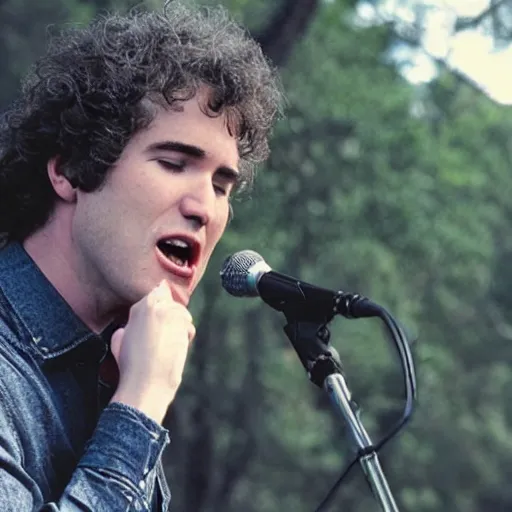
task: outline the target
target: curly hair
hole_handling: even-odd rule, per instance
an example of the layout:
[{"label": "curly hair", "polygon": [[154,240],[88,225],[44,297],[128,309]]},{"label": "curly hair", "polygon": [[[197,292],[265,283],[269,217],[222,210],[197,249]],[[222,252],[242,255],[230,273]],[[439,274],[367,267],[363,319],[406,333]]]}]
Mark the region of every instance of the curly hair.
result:
[{"label": "curly hair", "polygon": [[268,157],[268,134],[281,111],[282,97],[280,84],[275,71],[263,55],[259,45],[220,7],[212,9],[186,7],[173,0],[167,3],[162,13],[134,11],[127,15],[109,14],[96,19],[87,26],[64,29],[51,41],[46,54],[36,62],[23,81],[20,97],[5,114],[0,127],[0,241],[24,239],[47,222],[55,204],[56,196],[47,174],[47,161],[58,156],[61,171],[74,186],[88,193],[98,189],[128,142],[135,133],[149,126],[156,113],[155,104],[175,106],[177,101],[193,98],[199,87],[206,86],[212,92],[204,114],[215,116],[224,113],[235,122],[241,164],[242,188],[252,183],[255,165]]}]

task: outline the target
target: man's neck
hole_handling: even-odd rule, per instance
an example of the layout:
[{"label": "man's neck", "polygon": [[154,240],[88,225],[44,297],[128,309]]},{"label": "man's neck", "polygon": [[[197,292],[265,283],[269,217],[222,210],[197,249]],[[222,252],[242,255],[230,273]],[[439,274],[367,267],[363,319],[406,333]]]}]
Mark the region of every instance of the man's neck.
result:
[{"label": "man's neck", "polygon": [[87,280],[87,269],[83,269],[72,243],[71,237],[62,236],[63,233],[70,233],[69,226],[64,226],[58,219],[54,218],[45,226],[28,237],[23,243],[24,248],[45,276],[69,305],[78,317],[94,332],[100,333],[119,313],[114,312],[108,305],[111,301],[101,295],[99,288]]}]

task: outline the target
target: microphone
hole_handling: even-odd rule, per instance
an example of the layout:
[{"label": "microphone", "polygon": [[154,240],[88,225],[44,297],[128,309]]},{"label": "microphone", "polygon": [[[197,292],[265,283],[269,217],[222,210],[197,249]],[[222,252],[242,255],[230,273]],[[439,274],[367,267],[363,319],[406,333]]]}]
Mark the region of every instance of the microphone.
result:
[{"label": "microphone", "polygon": [[304,319],[311,318],[317,319],[322,317],[327,323],[336,313],[349,318],[371,317],[379,315],[381,308],[364,297],[354,294],[322,288],[272,270],[261,255],[251,250],[245,250],[236,253],[226,258],[220,273],[223,288],[230,294],[237,297],[258,297],[275,309],[289,315],[300,316]]}]

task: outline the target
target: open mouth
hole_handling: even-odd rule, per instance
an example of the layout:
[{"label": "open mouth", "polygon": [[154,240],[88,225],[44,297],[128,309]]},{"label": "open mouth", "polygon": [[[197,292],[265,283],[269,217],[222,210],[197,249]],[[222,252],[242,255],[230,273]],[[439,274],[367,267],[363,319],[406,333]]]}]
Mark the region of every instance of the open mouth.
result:
[{"label": "open mouth", "polygon": [[189,240],[179,237],[169,237],[161,240],[157,242],[157,246],[167,259],[180,267],[192,267],[197,262],[198,252],[198,244],[194,241]]}]

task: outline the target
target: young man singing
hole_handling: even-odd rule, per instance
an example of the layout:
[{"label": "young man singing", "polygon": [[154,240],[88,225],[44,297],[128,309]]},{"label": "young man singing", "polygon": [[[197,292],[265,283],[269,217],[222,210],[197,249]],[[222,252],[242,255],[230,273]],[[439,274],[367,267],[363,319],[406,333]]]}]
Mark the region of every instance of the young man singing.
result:
[{"label": "young man singing", "polygon": [[[56,39],[24,80],[21,96],[7,112],[0,133],[0,458],[0,511],[155,511],[168,509],[169,495],[161,467],[161,454],[168,441],[168,432],[160,425],[180,385],[189,344],[196,333],[187,305],[226,226],[233,192],[251,181],[253,166],[268,156],[268,134],[280,109],[281,95],[276,77],[257,44],[220,9],[200,10],[185,7],[174,1],[161,13],[134,13],[128,16],[108,15],[83,28],[68,30]],[[107,371],[109,361],[119,377],[109,381]]]}]

